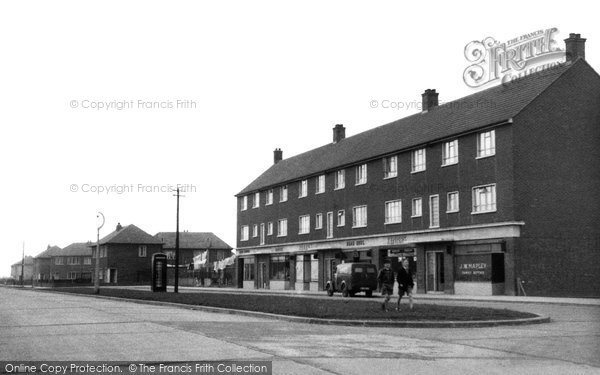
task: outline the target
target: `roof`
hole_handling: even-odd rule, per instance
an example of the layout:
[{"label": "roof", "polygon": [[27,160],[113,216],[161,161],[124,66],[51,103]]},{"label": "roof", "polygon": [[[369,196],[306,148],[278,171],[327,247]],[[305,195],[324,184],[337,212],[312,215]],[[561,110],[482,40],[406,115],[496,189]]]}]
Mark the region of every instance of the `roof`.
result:
[{"label": "roof", "polygon": [[37,258],[50,258],[59,252],[60,252],[61,248],[57,246],[48,246],[48,248],[36,256],[34,257]]},{"label": "roof", "polygon": [[[116,230],[101,239],[100,240],[100,245],[109,244],[163,244],[160,240],[154,237],[132,224],[123,227],[119,230]],[[95,246],[95,243],[91,243],[87,246]]]},{"label": "roof", "polygon": [[89,242],[81,242],[79,243],[73,243],[67,246],[61,250],[52,255],[54,256],[92,256],[92,250],[90,246],[92,244]]},{"label": "roof", "polygon": [[[231,250],[231,247],[212,232],[179,232],[179,243],[180,249],[222,249]],[[175,232],[160,232],[155,235],[155,237],[163,242],[163,249],[175,249]]]},{"label": "roof", "polygon": [[581,58],[573,62],[569,62],[524,77],[506,84],[495,86],[460,99],[437,106],[426,112],[421,112],[379,127],[352,136],[335,143],[331,143],[281,161],[273,165],[236,195],[242,195],[262,189],[316,174],[333,170],[362,161],[391,154],[399,151],[413,148],[495,124],[501,123],[513,118],[519,113],[565,72],[570,69],[577,69],[587,62]]},{"label": "roof", "polygon": [[[24,259],[24,263],[25,265],[29,265],[33,264],[33,260],[34,260],[33,256],[25,256]],[[11,267],[14,266],[18,266],[22,265],[23,261],[21,260],[19,260],[19,261],[11,265]]]}]

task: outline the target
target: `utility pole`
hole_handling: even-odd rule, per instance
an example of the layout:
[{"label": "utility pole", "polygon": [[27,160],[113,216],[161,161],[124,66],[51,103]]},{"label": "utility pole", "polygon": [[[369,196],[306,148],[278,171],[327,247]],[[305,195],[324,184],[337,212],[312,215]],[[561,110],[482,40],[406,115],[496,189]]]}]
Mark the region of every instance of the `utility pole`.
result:
[{"label": "utility pole", "polygon": [[180,197],[179,186],[178,184],[176,191],[177,202],[176,205],[176,225],[175,248],[175,272],[174,289],[174,293],[178,293],[179,275],[179,199]]},{"label": "utility pole", "polygon": [[25,257],[24,252],[24,248],[25,246],[23,241],[22,252],[22,262],[21,267],[22,265],[21,272],[21,285],[23,288],[24,284],[24,263]]},{"label": "utility pole", "polygon": [[98,211],[97,218],[102,217],[102,222],[97,228],[97,239],[95,257],[95,261],[94,284],[94,294],[99,294],[99,290],[100,282],[99,277],[100,263],[100,259],[99,248],[100,250],[99,239],[100,239],[99,234],[100,229],[102,228],[105,222],[105,218],[102,212]]}]

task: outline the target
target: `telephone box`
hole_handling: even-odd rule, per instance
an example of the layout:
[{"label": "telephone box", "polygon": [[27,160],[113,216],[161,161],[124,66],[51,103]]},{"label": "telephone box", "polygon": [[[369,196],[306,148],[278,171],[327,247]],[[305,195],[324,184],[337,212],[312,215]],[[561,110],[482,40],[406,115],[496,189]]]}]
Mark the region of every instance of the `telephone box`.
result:
[{"label": "telephone box", "polygon": [[158,253],[152,255],[152,279],[151,290],[154,292],[166,292],[167,288],[167,255],[162,253]]}]

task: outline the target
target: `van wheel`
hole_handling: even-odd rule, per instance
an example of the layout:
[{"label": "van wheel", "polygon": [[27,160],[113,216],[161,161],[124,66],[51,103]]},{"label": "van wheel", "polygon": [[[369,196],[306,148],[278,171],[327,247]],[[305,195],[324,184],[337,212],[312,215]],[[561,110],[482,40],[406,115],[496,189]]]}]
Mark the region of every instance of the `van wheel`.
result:
[{"label": "van wheel", "polygon": [[345,284],[342,287],[342,296],[344,297],[348,297],[349,295],[349,293]]},{"label": "van wheel", "polygon": [[331,297],[334,293],[333,289],[331,285],[327,285],[327,295]]},{"label": "van wheel", "polygon": [[354,297],[356,293],[354,292],[349,292],[349,296],[352,297]]},{"label": "van wheel", "polygon": [[372,290],[369,290],[365,292],[366,296],[366,297],[371,298],[372,296]]}]

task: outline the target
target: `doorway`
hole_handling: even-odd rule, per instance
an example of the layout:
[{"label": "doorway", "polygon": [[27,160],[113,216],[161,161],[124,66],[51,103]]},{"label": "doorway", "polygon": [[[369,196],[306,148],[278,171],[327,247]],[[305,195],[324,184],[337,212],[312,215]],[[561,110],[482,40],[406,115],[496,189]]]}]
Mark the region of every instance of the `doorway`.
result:
[{"label": "doorway", "polygon": [[443,292],[445,283],[444,278],[444,251],[426,251],[426,292]]},{"label": "doorway", "polygon": [[258,265],[258,273],[257,277],[258,285],[258,289],[267,289],[268,287],[268,279],[266,263],[264,262],[259,262]]}]

